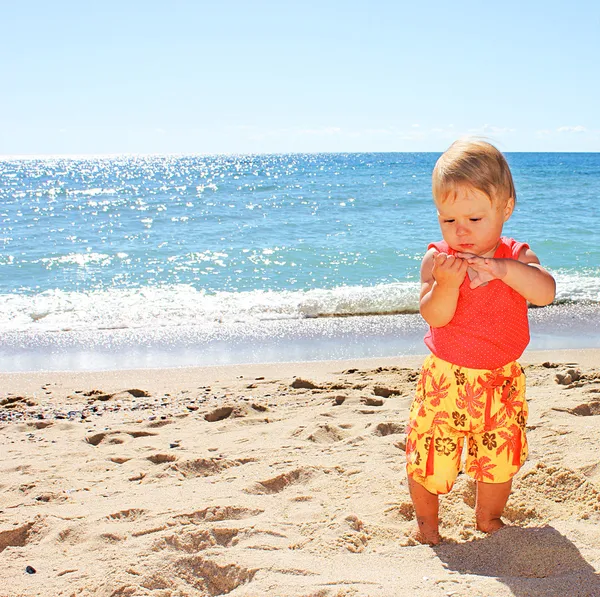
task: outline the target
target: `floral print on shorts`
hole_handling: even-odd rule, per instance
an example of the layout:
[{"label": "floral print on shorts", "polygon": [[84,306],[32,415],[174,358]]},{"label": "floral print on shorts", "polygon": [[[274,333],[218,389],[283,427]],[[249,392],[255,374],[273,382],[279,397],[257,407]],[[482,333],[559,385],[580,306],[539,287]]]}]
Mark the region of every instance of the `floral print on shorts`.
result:
[{"label": "floral print on shorts", "polygon": [[421,371],[407,429],[406,455],[408,475],[432,493],[442,494],[449,492],[461,468],[462,450],[467,439],[467,453],[464,471],[478,482],[501,483],[509,481],[525,462],[527,455],[526,426],[528,411],[525,395],[525,376],[520,365],[515,361],[495,370],[473,369],[457,366],[431,355],[426,358]]}]

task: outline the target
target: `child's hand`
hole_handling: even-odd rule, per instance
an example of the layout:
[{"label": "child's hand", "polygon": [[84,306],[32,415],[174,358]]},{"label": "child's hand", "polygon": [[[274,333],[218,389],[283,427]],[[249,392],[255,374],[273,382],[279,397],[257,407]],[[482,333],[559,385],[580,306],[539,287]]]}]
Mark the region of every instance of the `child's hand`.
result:
[{"label": "child's hand", "polygon": [[437,253],[434,257],[432,276],[438,285],[449,288],[459,288],[463,281],[467,272],[468,265],[466,260],[444,253]]},{"label": "child's hand", "polygon": [[502,259],[486,258],[466,253],[457,253],[457,256],[464,260],[469,265],[469,276],[471,280],[470,287],[473,289],[482,286],[495,279],[502,279],[506,276],[507,268],[505,261]]}]

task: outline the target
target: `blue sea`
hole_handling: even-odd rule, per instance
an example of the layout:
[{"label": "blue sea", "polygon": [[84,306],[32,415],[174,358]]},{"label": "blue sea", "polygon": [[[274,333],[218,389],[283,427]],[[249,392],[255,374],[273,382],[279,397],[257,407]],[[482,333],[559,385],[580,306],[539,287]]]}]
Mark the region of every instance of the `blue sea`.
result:
[{"label": "blue sea", "polygon": [[[130,368],[386,356],[427,352],[422,341],[424,325],[418,314],[419,266],[428,242],[441,238],[431,196],[430,175],[439,153],[355,153],[351,154],[3,158],[0,162],[0,369],[7,371],[26,370]],[[517,192],[517,207],[503,234],[527,241],[559,283],[555,306],[532,310],[532,348],[600,347],[600,153],[508,153]]]}]

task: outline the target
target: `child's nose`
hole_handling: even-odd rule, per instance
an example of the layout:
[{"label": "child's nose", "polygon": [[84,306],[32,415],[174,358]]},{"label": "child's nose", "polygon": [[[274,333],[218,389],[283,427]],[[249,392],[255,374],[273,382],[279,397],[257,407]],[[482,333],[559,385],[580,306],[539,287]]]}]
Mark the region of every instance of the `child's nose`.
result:
[{"label": "child's nose", "polygon": [[468,229],[466,226],[459,224],[458,223],[456,230],[456,234],[460,236],[464,236],[464,235],[468,234]]}]

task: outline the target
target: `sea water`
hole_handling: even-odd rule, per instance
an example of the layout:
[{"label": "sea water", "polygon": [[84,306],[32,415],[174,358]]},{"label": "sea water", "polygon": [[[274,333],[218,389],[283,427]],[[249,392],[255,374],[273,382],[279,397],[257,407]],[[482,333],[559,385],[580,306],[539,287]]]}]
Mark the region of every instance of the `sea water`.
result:
[{"label": "sea water", "polygon": [[[353,154],[4,158],[0,163],[0,367],[5,370],[38,369],[81,369],[185,365],[366,356],[426,352],[421,340],[424,325],[418,314],[419,266],[428,243],[441,237],[431,194],[431,171],[439,153],[369,153]],[[560,333],[564,312],[534,333],[533,347],[600,346],[596,315],[600,297],[600,154],[564,153],[508,153],[518,194],[516,208],[503,234],[527,242],[558,281],[557,303],[572,306],[568,313],[574,324]],[[534,321],[545,322],[552,309],[534,314]]]}]

